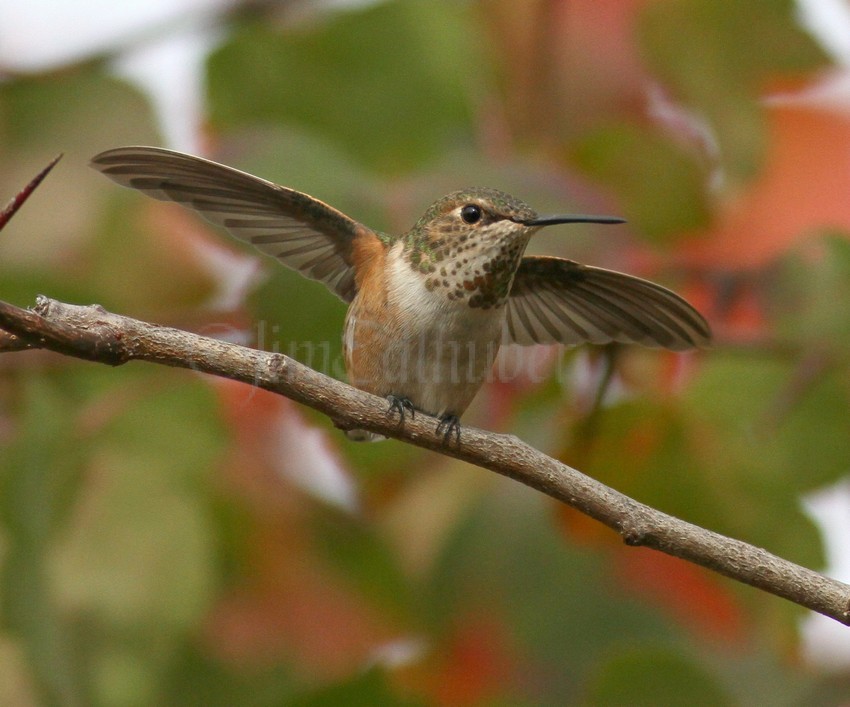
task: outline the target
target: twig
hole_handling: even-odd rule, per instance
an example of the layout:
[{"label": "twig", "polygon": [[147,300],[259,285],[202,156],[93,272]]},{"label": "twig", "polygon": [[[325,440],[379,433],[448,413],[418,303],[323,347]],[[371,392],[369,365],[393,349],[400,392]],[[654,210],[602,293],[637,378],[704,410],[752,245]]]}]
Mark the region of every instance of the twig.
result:
[{"label": "twig", "polygon": [[676,556],[789,600],[850,626],[850,586],[795,564],[749,544],[709,531],[644,505],[509,436],[464,427],[460,444],[445,444],[442,436],[435,433],[436,419],[424,415],[408,416],[403,426],[386,415],[387,401],[334,380],[281,354],[265,352],[109,313],[97,306],[75,306],[40,296],[34,313],[0,302],[0,326],[34,347],[50,349],[71,356],[114,365],[139,360],[186,368],[244,382],[283,395],[328,415],[338,427],[369,430],[475,464],[521,482],[579,510],[618,532],[628,545],[642,545]]},{"label": "twig", "polygon": [[826,351],[815,349],[805,355],[795,368],[788,382],[771,403],[761,419],[761,426],[765,434],[774,434],[775,430],[779,425],[792,411],[795,405],[835,368],[836,362]]},{"label": "twig", "polygon": [[[22,189],[14,196],[0,212],[0,230],[2,230],[11,219],[19,210],[31,195],[62,157],[62,152],[55,157]],[[0,329],[0,351],[13,351],[31,348],[30,344],[11,333]]]}]

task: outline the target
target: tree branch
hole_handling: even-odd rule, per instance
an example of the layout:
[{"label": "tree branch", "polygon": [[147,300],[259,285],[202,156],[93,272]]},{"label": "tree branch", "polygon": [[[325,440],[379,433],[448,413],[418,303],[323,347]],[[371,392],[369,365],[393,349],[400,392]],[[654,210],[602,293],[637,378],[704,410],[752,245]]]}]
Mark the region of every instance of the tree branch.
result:
[{"label": "tree branch", "polygon": [[278,353],[269,353],[109,313],[98,306],[76,306],[39,296],[35,311],[24,310],[0,301],[0,338],[0,352],[29,348],[43,348],[87,360],[116,365],[138,360],[191,369],[243,382],[280,394],[327,414],[341,429],[358,428],[372,431],[478,465],[518,481],[575,508],[618,532],[628,545],[642,545],[676,556],[753,586],[850,625],[850,586],[795,564],[749,544],[712,532],[655,510],[526,445],[514,436],[491,433],[464,426],[460,443],[444,443],[442,435],[435,434],[437,419],[420,414],[399,425],[398,418],[387,414],[387,402],[320,373]]}]

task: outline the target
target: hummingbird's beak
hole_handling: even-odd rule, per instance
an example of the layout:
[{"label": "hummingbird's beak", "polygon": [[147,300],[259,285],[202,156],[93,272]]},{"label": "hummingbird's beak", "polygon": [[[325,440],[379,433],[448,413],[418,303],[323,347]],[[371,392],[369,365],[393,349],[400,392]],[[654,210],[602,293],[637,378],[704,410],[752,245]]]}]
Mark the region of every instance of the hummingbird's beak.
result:
[{"label": "hummingbird's beak", "polygon": [[521,221],[522,225],[538,227],[561,224],[572,223],[585,223],[616,224],[625,223],[625,219],[617,217],[578,214],[574,215],[558,215],[540,216],[530,219]]}]

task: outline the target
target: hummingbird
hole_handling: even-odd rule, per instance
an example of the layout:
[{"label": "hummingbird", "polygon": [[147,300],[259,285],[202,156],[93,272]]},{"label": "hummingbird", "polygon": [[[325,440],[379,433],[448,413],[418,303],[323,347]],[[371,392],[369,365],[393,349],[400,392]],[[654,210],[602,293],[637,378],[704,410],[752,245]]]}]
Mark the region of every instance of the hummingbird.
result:
[{"label": "hummingbird", "polygon": [[[644,279],[558,257],[523,255],[532,236],[544,227],[574,223],[622,224],[623,218],[588,215],[539,215],[524,202],[497,189],[476,187],[454,192],[434,202],[409,231],[397,236],[376,231],[314,197],[221,164],[184,153],[154,147],[132,146],[108,150],[92,158],[92,166],[120,185],[134,188],[156,199],[181,203],[304,276],[322,282],[348,305],[343,334],[345,368],[351,385],[385,398],[400,424],[418,411],[438,417],[437,433],[460,442],[460,418],[486,379],[502,343],[575,345],[619,342],[678,351],[709,345],[711,334],[705,319],[685,300],[668,289]],[[384,439],[378,434],[354,429],[345,433],[356,441]]]}]

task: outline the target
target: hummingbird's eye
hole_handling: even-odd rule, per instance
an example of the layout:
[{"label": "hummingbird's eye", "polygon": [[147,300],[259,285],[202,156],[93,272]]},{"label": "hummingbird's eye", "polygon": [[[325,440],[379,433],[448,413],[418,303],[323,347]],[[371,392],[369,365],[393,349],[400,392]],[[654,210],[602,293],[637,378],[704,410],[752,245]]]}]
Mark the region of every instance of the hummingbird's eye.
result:
[{"label": "hummingbird's eye", "polygon": [[462,220],[468,224],[473,224],[477,222],[481,219],[482,213],[481,207],[475,204],[468,204],[463,206],[460,212]]}]

